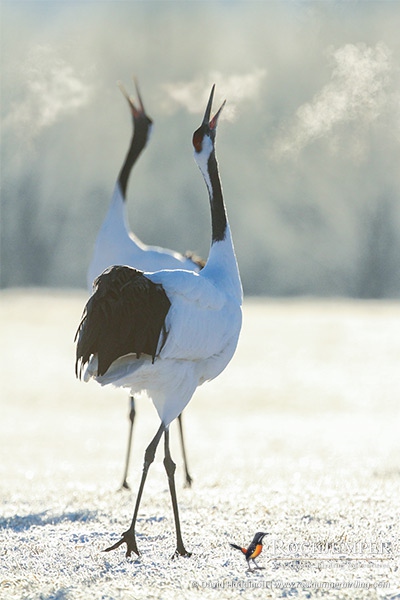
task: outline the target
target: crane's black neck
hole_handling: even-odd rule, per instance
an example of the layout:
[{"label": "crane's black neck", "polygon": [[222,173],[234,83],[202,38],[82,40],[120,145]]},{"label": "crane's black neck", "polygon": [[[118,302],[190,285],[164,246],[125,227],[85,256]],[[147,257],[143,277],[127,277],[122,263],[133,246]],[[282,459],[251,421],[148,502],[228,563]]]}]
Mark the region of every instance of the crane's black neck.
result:
[{"label": "crane's black neck", "polygon": [[208,160],[208,171],[211,187],[209,190],[211,209],[212,231],[212,243],[223,240],[225,238],[227,226],[227,219],[218,167],[218,165],[214,149]]},{"label": "crane's black neck", "polygon": [[150,126],[146,120],[137,120],[134,125],[134,134],[132,137],[130,146],[124,162],[118,176],[118,181],[124,201],[126,199],[126,194],[129,177],[133,166],[144,148],[147,142]]}]

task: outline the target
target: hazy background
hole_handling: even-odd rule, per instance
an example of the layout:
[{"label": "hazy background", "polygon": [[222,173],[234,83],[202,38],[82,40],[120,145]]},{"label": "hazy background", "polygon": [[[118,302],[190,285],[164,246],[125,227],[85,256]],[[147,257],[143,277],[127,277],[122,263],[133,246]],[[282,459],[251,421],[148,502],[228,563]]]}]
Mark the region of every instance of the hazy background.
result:
[{"label": "hazy background", "polygon": [[209,210],[205,186],[192,157],[191,135],[200,123],[211,84],[216,83],[215,109],[225,97],[228,102],[219,128],[217,149],[226,200],[246,294],[276,295],[314,294],[366,297],[400,297],[400,85],[400,2],[315,2],[189,1],[41,2],[1,2],[1,87],[2,135],[1,286],[85,286],[86,271],[97,232],[108,207],[114,184],[131,136],[131,117],[115,82],[121,79],[132,92],[132,73],[138,77],[146,109],[155,124],[151,141],[133,172],[129,190],[130,224],[143,241],[184,251],[189,248],[207,257],[210,239]]}]

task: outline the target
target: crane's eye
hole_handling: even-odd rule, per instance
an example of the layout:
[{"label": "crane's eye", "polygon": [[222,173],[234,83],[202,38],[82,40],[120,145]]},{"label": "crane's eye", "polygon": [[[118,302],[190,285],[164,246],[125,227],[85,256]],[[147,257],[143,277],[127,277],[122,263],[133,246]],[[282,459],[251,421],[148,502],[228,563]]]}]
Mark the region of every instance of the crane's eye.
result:
[{"label": "crane's eye", "polygon": [[202,132],[199,130],[197,130],[193,135],[193,145],[196,151],[197,152],[201,152],[202,148],[203,140],[204,137]]}]

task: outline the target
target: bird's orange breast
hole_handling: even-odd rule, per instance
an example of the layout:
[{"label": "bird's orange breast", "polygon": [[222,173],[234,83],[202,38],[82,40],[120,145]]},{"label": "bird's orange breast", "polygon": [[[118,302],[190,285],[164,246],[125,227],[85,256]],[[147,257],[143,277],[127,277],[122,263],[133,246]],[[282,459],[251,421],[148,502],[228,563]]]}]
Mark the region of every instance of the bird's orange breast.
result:
[{"label": "bird's orange breast", "polygon": [[257,544],[255,549],[251,556],[248,558],[253,559],[257,557],[258,557],[262,550],[262,546],[261,544]]}]

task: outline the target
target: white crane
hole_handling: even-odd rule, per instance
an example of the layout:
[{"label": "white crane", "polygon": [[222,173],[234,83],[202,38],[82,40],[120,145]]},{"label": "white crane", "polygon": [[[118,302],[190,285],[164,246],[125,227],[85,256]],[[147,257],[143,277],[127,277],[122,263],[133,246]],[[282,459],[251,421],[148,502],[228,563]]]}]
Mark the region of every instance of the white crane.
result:
[{"label": "white crane", "polygon": [[102,385],[110,384],[130,389],[132,394],[145,390],[152,400],[161,421],[158,431],[145,452],[143,470],[131,524],[118,541],[105,550],[110,552],[126,542],[128,557],[133,552],[139,555],[135,534],[136,521],[146,478],[160,439],[164,435],[164,464],[167,474],[173,509],[176,533],[176,550],[174,556],[189,556],[182,539],[174,479],[175,465],[171,457],[169,446],[169,424],[181,414],[199,385],[218,376],[228,364],[234,354],[240,333],[242,317],[242,288],[231,233],[226,214],[215,151],[215,138],[218,119],[225,102],[211,120],[210,116],[214,90],[213,85],[202,124],[193,135],[194,156],[206,183],[210,202],[212,227],[212,241],[208,259],[204,268],[198,273],[181,270],[163,270],[153,273],[143,273],[127,266],[115,266],[108,269],[96,280],[93,294],[86,305],[77,332],[76,375],[87,381],[92,378]]},{"label": "white crane", "polygon": [[[194,271],[199,271],[205,263],[188,252],[186,257],[174,251],[158,247],[146,245],[129,229],[126,196],[128,183],[131,171],[136,161],[149,140],[152,128],[152,121],[145,111],[136,80],[134,80],[138,99],[137,107],[120,82],[119,86],[128,103],[132,116],[133,133],[128,151],[118,176],[110,205],[97,237],[91,262],[88,269],[87,278],[89,291],[93,290],[93,281],[108,267],[112,265],[128,265],[144,271],[156,271],[162,269],[186,269]],[[129,417],[130,423],[123,481],[121,488],[130,489],[127,481],[131,449],[133,427],[136,413],[135,398],[131,395]],[[181,415],[178,420],[184,465],[186,486],[191,486],[192,480],[188,470]]]}]

